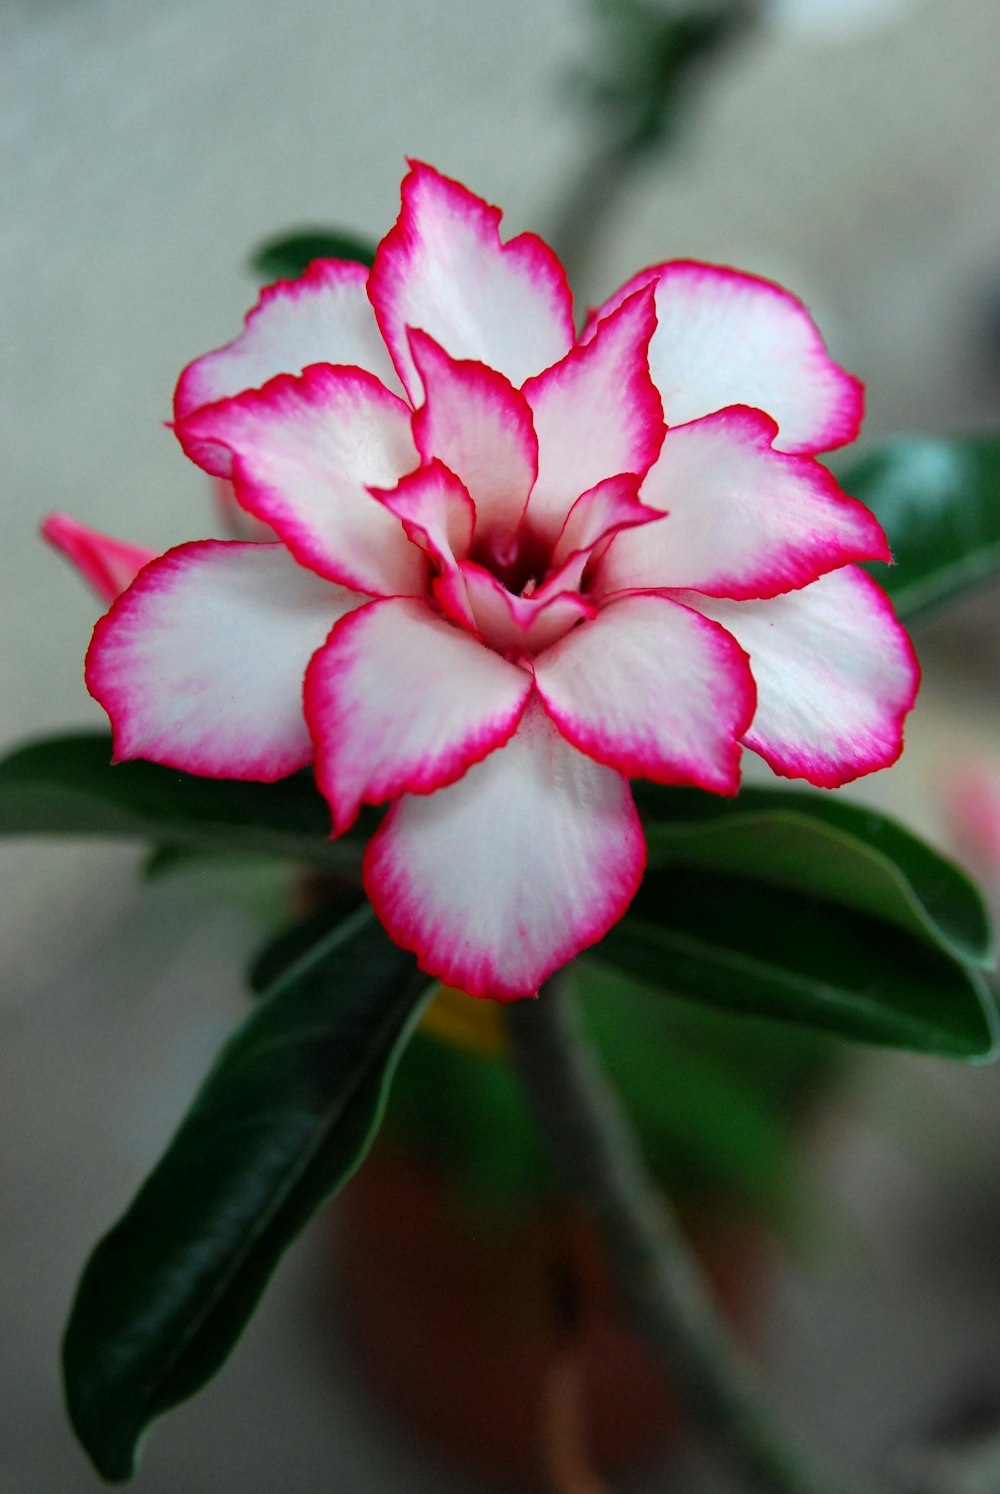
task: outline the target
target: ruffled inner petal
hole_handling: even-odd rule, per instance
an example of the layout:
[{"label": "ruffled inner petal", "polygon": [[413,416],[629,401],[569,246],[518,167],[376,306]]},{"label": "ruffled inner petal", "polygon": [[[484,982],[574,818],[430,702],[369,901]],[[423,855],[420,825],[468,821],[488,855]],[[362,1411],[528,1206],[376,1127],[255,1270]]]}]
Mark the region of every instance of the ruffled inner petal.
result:
[{"label": "ruffled inner petal", "polygon": [[476,630],[492,649],[513,658],[529,657],[549,647],[582,620],[595,616],[596,608],[576,591],[565,589],[553,595],[512,595],[489,571],[468,560],[459,566]]},{"label": "ruffled inner petal", "polygon": [[232,452],[236,496],[245,508],[272,527],[302,564],[335,582],[377,595],[424,593],[429,570],[424,554],[409,542],[398,520],[368,490],[391,487],[418,463],[408,407],[363,370],[315,365],[296,378],[280,376],[263,387],[196,412],[184,425],[198,438],[212,439]]},{"label": "ruffled inner petal", "polygon": [[647,352],[656,324],[652,290],[647,288],[628,298],[603,321],[588,344],[575,346],[562,361],[527,383],[523,391],[532,412],[539,448],[539,472],[526,510],[526,523],[550,544],[556,539],[576,498],[606,478],[619,473],[645,474],[659,452],[664,432],[661,400],[648,371]]},{"label": "ruffled inner petal", "polygon": [[811,458],[788,455],[773,449],[777,428],[769,416],[747,407],[735,406],[668,432],[660,457],[641,486],[642,502],[668,515],[660,524],[618,535],[595,570],[594,586],[599,592],[648,587],[681,587],[736,599],[765,598],[796,589],[854,560],[890,558],[885,535],[865,506],[843,494],[828,471]]},{"label": "ruffled inner petal", "polygon": [[411,349],[424,384],[426,401],[414,418],[414,437],[424,462],[437,457],[461,480],[474,502],[477,516],[477,545],[484,550],[508,544],[521,518],[538,470],[538,448],[529,408],[523,396],[500,374],[480,363],[453,360],[426,335],[416,330],[410,334]]}]

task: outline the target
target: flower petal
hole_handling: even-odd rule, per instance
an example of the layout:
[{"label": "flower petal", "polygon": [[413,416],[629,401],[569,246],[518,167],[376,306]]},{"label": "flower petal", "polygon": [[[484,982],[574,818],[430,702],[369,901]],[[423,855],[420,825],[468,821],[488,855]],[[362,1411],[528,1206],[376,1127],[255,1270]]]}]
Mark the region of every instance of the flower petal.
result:
[{"label": "flower petal", "polygon": [[388,599],[371,603],[341,620],[308,668],[305,691],[306,714],[316,745],[316,781],[332,807],[335,833],[343,833],[354,821],[363,802],[378,803],[406,792],[429,793],[451,783],[512,735],[532,690],[530,674],[498,656],[469,635],[432,613],[423,601]]},{"label": "flower petal", "polygon": [[120,541],[83,525],[69,515],[55,514],[48,517],[41,526],[42,536],[66,557],[104,601],[112,601],[131,584],[140,570],[157,555],[155,551]]},{"label": "flower petal", "polygon": [[420,594],[426,586],[427,562],[423,554],[408,541],[398,521],[367,489],[392,486],[417,463],[408,407],[363,370],[314,365],[297,377],[279,376],[264,386],[198,411],[185,422],[185,430],[226,446],[232,452],[235,492],[242,506],[273,527],[301,564],[342,585],[376,594]]},{"label": "flower petal", "polygon": [[597,545],[622,530],[658,521],[661,516],[658,510],[640,503],[637,495],[642,479],[634,474],[623,473],[606,479],[581,495],[570,510],[553,548],[551,560],[554,566],[561,567],[572,557],[583,555],[589,559]]},{"label": "flower petal", "polygon": [[414,405],[420,402],[421,382],[408,345],[406,328],[421,328],[455,358],[477,360],[500,372],[516,386],[562,357],[574,342],[572,299],[563,268],[552,251],[534,234],[522,234],[502,245],[498,233],[502,212],[424,164],[414,162],[402,185],[402,208],[396,224],[379,246],[368,282],[368,293],[393,360]]},{"label": "flower petal", "polygon": [[730,405],[744,404],[767,411],[779,424],[778,450],[795,453],[815,453],[843,445],[856,438],[863,414],[863,385],[832,361],[804,304],[784,289],[766,280],[727,268],[679,260],[650,268],[633,278],[597,312],[584,337],[595,335],[599,323],[639,288],[655,282],[657,326],[649,348],[649,367],[661,397],[668,426],[686,423]]},{"label": "flower petal", "polygon": [[476,509],[466,489],[452,471],[439,461],[433,460],[406,476],[392,489],[370,488],[371,494],[399,519],[407,538],[430,558],[438,572],[431,584],[432,592],[447,616],[469,631],[478,632],[459,562],[467,556],[476,526]]},{"label": "flower petal", "polygon": [[[364,266],[346,261],[314,261],[300,278],[263,288],[257,305],[246,317],[244,331],[229,344],[194,361],[182,373],[174,397],[174,420],[181,423],[198,408],[261,386],[280,373],[297,374],[313,363],[359,366],[373,374],[392,392],[403,392],[380,334],[366,293],[367,271]],[[194,435],[192,426],[177,430],[183,447],[191,458],[215,476],[228,477],[232,468],[229,449]]]},{"label": "flower petal", "polygon": [[471,495],[477,514],[476,536],[478,545],[487,545],[501,537],[509,540],[521,517],[538,470],[538,447],[528,403],[503,375],[481,363],[454,360],[423,332],[410,332],[410,347],[427,396],[412,425],[415,441],[425,463],[436,457],[455,473]]},{"label": "flower petal", "polygon": [[457,571],[465,584],[468,603],[476,630],[490,647],[511,657],[529,656],[549,647],[583,619],[595,616],[596,608],[574,590],[566,589],[553,593],[551,588],[532,596],[515,596],[508,592],[492,573],[472,562],[460,563]]},{"label": "flower petal", "polygon": [[365,600],[300,569],[282,546],[212,540],[182,545],[149,564],[97,625],[87,658],[86,685],[113,722],[115,761],[140,757],[203,776],[272,781],[308,764],[313,750],[303,716],[302,683],[307,663],[336,620]]},{"label": "flower petal", "polygon": [[632,594],[610,603],[592,621],[581,624],[534,661],[536,683],[543,705],[567,740],[596,760],[631,775],[648,777],[658,782],[692,784],[719,793],[735,793],[739,787],[740,739],[754,716],[755,692],[747,657],[728,632],[678,602],[655,594]]},{"label": "flower petal", "polygon": [[647,351],[657,323],[652,290],[647,287],[627,298],[598,325],[588,343],[576,346],[561,362],[525,384],[523,392],[532,410],[539,451],[539,473],[526,510],[526,521],[534,532],[554,541],[576,499],[603,479],[619,473],[645,473],[658,454],[665,434],[661,401],[648,369]]},{"label": "flower petal", "polygon": [[687,588],[736,599],[764,598],[804,586],[826,572],[858,559],[891,559],[882,527],[862,504],[842,493],[832,476],[812,458],[784,454],[771,448],[778,429],[769,416],[744,406],[734,406],[668,432],[659,459],[641,486],[642,501],[667,514],[665,521],[617,536],[596,568],[593,587],[605,591],[649,587]]},{"label": "flower petal", "polygon": [[919,682],[919,668],[908,637],[895,618],[887,597],[866,573],[850,566],[826,575],[804,589],[766,601],[737,603],[688,594],[686,599],[701,612],[719,621],[748,652],[758,691],[758,706],[752,726],[743,739],[781,776],[804,778],[820,787],[835,787],[893,763],[902,751],[903,718],[912,707]]},{"label": "flower petal", "polygon": [[370,488],[371,494],[399,519],[408,539],[442,567],[450,567],[467,555],[476,526],[477,512],[467,489],[451,470],[440,461],[432,460],[402,478],[392,489]]},{"label": "flower petal", "polygon": [[625,911],[640,882],[645,860],[643,837],[625,779],[568,746],[537,704],[531,703],[511,741],[469,770],[459,782],[429,797],[405,797],[391,809],[366,850],[364,884],[377,913],[393,940],[416,953],[423,969],[474,995],[506,1000],[532,995],[549,975],[584,948],[600,939]]}]

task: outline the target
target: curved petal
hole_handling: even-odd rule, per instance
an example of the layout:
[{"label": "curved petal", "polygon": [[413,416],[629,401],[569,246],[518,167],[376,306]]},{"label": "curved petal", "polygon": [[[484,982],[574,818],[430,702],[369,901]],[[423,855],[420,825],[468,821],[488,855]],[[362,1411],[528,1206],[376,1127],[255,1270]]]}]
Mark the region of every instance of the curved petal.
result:
[{"label": "curved petal", "polygon": [[863,385],[832,360],[805,306],[787,291],[769,281],[728,268],[676,260],[639,273],[599,309],[585,336],[594,336],[601,321],[639,288],[655,283],[657,326],[649,348],[650,373],[662,396],[668,426],[683,424],[730,405],[743,404],[767,411],[780,425],[778,449],[793,453],[814,453],[845,445],[856,438],[863,415]]},{"label": "curved petal", "polygon": [[425,402],[412,421],[414,438],[425,463],[437,457],[460,478],[475,504],[477,545],[487,545],[498,540],[509,540],[521,517],[538,470],[538,448],[528,403],[503,375],[481,363],[453,360],[426,333],[411,331],[410,348],[425,388]]},{"label": "curved petal", "polygon": [[851,566],[828,574],[802,590],[765,601],[736,603],[687,594],[689,604],[722,624],[748,652],[758,692],[758,709],[744,742],[767,761],[776,773],[832,788],[893,763],[902,751],[904,717],[913,706],[919,682],[919,667],[907,635],[896,620],[887,597],[867,574]]},{"label": "curved petal", "polygon": [[41,527],[42,536],[69,560],[102,600],[110,602],[129,586],[140,570],[156,556],[156,551],[123,542],[85,526],[67,514],[54,514],[45,519]]},{"label": "curved petal", "polygon": [[784,454],[772,449],[778,426],[769,416],[744,406],[736,406],[668,431],[660,457],[641,486],[642,501],[668,515],[664,522],[617,536],[595,569],[594,588],[603,591],[655,587],[686,588],[735,599],[766,598],[804,586],[823,574],[856,560],[891,558],[882,528],[864,505],[844,494],[827,470],[810,458]]},{"label": "curved petal", "polygon": [[336,620],[365,600],[300,569],[282,546],[206,540],[180,546],[149,564],[97,625],[87,657],[86,680],[90,692],[106,710],[114,730],[114,761],[140,757],[203,776],[273,781],[307,764],[313,752],[303,713],[302,690],[306,665]]},{"label": "curved petal", "polygon": [[[562,570],[570,560],[582,561],[580,574],[600,544],[622,530],[659,521],[660,511],[640,503],[637,495],[642,479],[635,474],[623,473],[606,479],[581,495],[571,509],[554,545],[551,557],[552,565]],[[537,595],[549,589],[551,583],[547,579]]]},{"label": "curved petal", "polygon": [[450,568],[467,555],[476,526],[477,511],[465,486],[446,465],[435,459],[403,477],[392,489],[370,488],[371,494],[399,520],[409,540],[421,549],[442,568]]},{"label": "curved petal", "polygon": [[233,456],[233,477],[237,498],[248,511],[271,526],[303,565],[336,583],[375,594],[421,594],[426,587],[427,565],[424,555],[408,541],[398,521],[367,491],[371,487],[390,487],[417,463],[408,407],[363,370],[314,365],[297,378],[281,375],[259,389],[197,411],[184,425],[195,436],[226,446]]},{"label": "curved petal", "polygon": [[543,705],[567,740],[598,761],[626,773],[664,783],[692,784],[718,793],[731,794],[739,789],[740,739],[754,716],[755,690],[746,655],[726,630],[667,597],[636,593],[612,602],[592,621],[582,624],[534,661],[536,683]]},{"label": "curved petal", "polygon": [[423,163],[414,162],[402,185],[402,207],[397,223],[380,244],[368,281],[368,293],[393,360],[414,405],[420,401],[421,383],[408,346],[406,328],[423,329],[454,358],[476,360],[503,374],[515,386],[561,358],[574,343],[572,300],[564,270],[553,252],[533,234],[521,234],[504,245],[499,238],[500,211]]},{"label": "curved petal", "polygon": [[[182,373],[174,396],[174,419],[180,423],[201,407],[261,386],[280,373],[297,374],[313,363],[359,366],[376,376],[392,392],[402,391],[366,294],[367,270],[361,265],[342,261],[314,260],[301,277],[263,288],[257,305],[247,315],[243,332],[229,344],[192,362]],[[183,447],[192,459],[215,476],[228,477],[232,468],[229,449],[194,435],[191,426],[177,431]]]},{"label": "curved petal", "polygon": [[458,575],[465,584],[465,593],[476,630],[492,649],[514,658],[532,655],[549,647],[582,620],[596,615],[596,608],[573,589],[528,596],[514,596],[488,571],[472,562],[463,562],[458,568]]},{"label": "curved petal", "polygon": [[512,736],[532,689],[530,674],[485,648],[481,643],[431,612],[425,603],[406,599],[384,599],[365,606],[338,623],[324,647],[316,653],[306,674],[305,712],[316,746],[316,783],[332,807],[335,834],[344,832],[354,821],[363,802],[379,803],[407,792],[427,794],[450,783]]},{"label": "curved petal", "polygon": [[466,489],[453,472],[439,461],[433,460],[406,476],[392,489],[369,489],[373,496],[398,518],[408,539],[428,556],[438,571],[431,582],[431,591],[447,616],[464,628],[478,634],[468,595],[468,590],[459,563],[468,553],[476,526],[476,509]]},{"label": "curved petal", "polygon": [[524,516],[532,531],[551,541],[556,538],[576,498],[607,477],[621,473],[645,474],[662,446],[664,427],[660,396],[650,376],[647,354],[656,325],[652,287],[645,287],[626,299],[598,325],[588,343],[576,346],[562,361],[526,383],[523,391],[532,412],[539,450],[539,472]]},{"label": "curved petal", "polygon": [[391,809],[367,848],[364,866],[365,886],[376,912],[394,941],[416,953],[423,969],[470,994],[506,1000],[532,995],[549,975],[584,948],[598,941],[625,911],[640,882],[646,856],[643,838],[626,780],[568,746],[537,704],[531,703],[511,741],[474,767],[457,783],[429,797],[405,797]]}]

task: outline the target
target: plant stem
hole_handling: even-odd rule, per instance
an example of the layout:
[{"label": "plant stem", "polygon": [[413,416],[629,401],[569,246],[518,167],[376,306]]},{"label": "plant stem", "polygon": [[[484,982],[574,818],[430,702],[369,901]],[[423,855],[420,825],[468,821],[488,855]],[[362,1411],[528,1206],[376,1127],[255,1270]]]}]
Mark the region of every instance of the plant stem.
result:
[{"label": "plant stem", "polygon": [[638,156],[628,140],[599,145],[579,166],[548,236],[565,267],[570,284],[578,289],[585,284],[595,247],[606,224],[613,219],[615,208],[630,183]]},{"label": "plant stem", "polygon": [[726,1452],[749,1488],[764,1494],[849,1494],[845,1484],[826,1481],[782,1440],[757,1392],[748,1363],[721,1323],[707,1286],[670,1209],[648,1177],[620,1103],[599,1068],[584,1037],[575,1007],[562,977],[545,985],[536,1001],[515,1002],[506,1010],[515,1063],[533,1110],[571,1192],[585,1205],[602,1237],[619,1293],[636,1327],[649,1344],[665,1374],[675,1383],[709,1446]]}]

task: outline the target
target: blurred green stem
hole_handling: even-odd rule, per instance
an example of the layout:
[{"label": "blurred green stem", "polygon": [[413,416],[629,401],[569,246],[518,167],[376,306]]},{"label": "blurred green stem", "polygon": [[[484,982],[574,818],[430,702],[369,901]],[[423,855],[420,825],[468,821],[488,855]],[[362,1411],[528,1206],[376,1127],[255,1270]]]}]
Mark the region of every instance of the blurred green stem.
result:
[{"label": "blurred green stem", "polygon": [[605,225],[613,220],[618,202],[629,183],[638,155],[628,138],[599,147],[582,162],[552,226],[550,238],[565,267],[571,285],[582,285],[593,256],[594,248]]},{"label": "blurred green stem", "polygon": [[737,37],[753,26],[762,4],[758,0],[589,0],[597,35],[593,60],[576,82],[589,107],[594,147],[580,164],[548,234],[567,270],[571,284],[582,284],[602,230],[612,220],[641,159],[673,148],[685,121],[693,83]]},{"label": "blurred green stem", "polygon": [[646,1339],[665,1374],[680,1391],[689,1412],[710,1447],[726,1452],[748,1488],[763,1494],[849,1494],[846,1485],[825,1480],[781,1439],[753,1383],[752,1371],[721,1322],[706,1283],[671,1210],[648,1177],[623,1109],[597,1064],[582,1031],[575,1004],[563,976],[546,984],[536,1001],[516,1001],[506,1011],[515,1062],[531,1106],[571,1192],[585,1207],[603,1240],[617,1288],[638,1332]]}]

